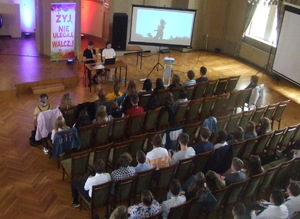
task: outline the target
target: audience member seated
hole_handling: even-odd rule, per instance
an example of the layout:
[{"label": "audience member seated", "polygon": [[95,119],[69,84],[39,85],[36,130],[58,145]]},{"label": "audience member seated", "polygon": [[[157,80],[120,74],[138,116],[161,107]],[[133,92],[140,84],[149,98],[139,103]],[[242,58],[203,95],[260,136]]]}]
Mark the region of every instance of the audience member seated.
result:
[{"label": "audience member seated", "polygon": [[207,186],[205,176],[202,172],[198,172],[196,175],[192,176],[186,181],[182,187],[182,189],[185,193],[185,194],[187,201],[195,197],[199,200],[197,201],[202,203],[202,205],[200,211],[208,211],[215,205],[217,201]]},{"label": "audience member seated", "polygon": [[144,112],[144,108],[138,105],[139,99],[137,94],[132,94],[130,98],[131,98],[131,103],[132,107],[128,109],[127,109],[125,114],[127,115],[131,115],[140,114]]},{"label": "audience member seated", "polygon": [[184,86],[194,85],[196,84],[196,80],[194,79],[195,75],[194,71],[190,70],[187,72],[188,79],[190,79],[186,81],[181,85]]},{"label": "audience member seated", "polygon": [[156,81],[156,86],[153,91],[155,92],[162,89],[165,89],[163,80],[161,79],[163,78],[157,78]]},{"label": "audience member seated", "polygon": [[208,81],[208,79],[206,75],[207,71],[207,68],[203,66],[200,68],[200,76],[197,80],[196,78],[196,83],[198,83]]},{"label": "audience member seated", "polygon": [[132,107],[131,100],[131,95],[133,94],[137,94],[136,82],[135,84],[134,80],[130,80],[127,86],[127,90],[124,92],[123,96],[124,98],[122,102],[120,103],[119,101],[118,103],[121,107],[124,113],[125,111],[126,113],[126,110]]},{"label": "audience member seated", "polygon": [[178,141],[180,145],[180,151],[174,153],[172,157],[170,152],[171,161],[171,165],[177,164],[181,159],[185,159],[191,157],[195,155],[195,151],[192,147],[188,147],[189,137],[189,135],[185,133],[181,133],[178,138]]},{"label": "audience member seated", "polygon": [[175,122],[175,112],[174,103],[173,94],[171,92],[167,92],[165,96],[164,97],[162,104],[162,106],[165,106],[168,112],[168,117],[169,115],[168,119],[169,123],[171,123]]},{"label": "audience member seated", "polygon": [[213,150],[214,148],[213,144],[209,141],[210,134],[210,130],[209,129],[205,127],[201,127],[200,130],[199,135],[200,133],[200,139],[201,139],[199,143],[193,146],[194,150],[195,150],[196,154],[202,153]]},{"label": "audience member seated", "polygon": [[61,102],[59,108],[61,110],[67,110],[75,105],[72,102],[72,101],[71,97],[69,93],[65,93],[67,94],[64,94],[61,100]]},{"label": "audience member seated", "polygon": [[245,140],[257,137],[257,134],[255,128],[256,128],[256,124],[252,121],[248,121],[248,122],[245,128],[244,136],[244,140]]},{"label": "audience member seated", "polygon": [[153,91],[152,86],[152,81],[151,80],[147,78],[144,82],[143,85],[142,90],[138,91],[141,92],[149,92]]},{"label": "audience member seated", "polygon": [[228,145],[233,145],[234,143],[238,143],[244,141],[244,129],[241,127],[239,126],[237,127],[232,131],[230,135],[228,135],[229,140],[227,141]]},{"label": "audience member seated", "polygon": [[220,189],[225,188],[226,184],[225,185],[225,181],[222,176],[216,173],[215,171],[209,170],[206,174],[206,182],[209,189],[213,192]]},{"label": "audience member seated", "polygon": [[109,218],[110,219],[127,219],[128,217],[128,207],[124,205],[119,205],[111,214]]},{"label": "audience member seated", "polygon": [[176,74],[174,74],[172,78],[171,84],[167,87],[170,89],[171,92],[173,87],[174,88],[181,87],[180,80],[180,76]]},{"label": "audience member seated", "polygon": [[149,110],[154,110],[158,108],[158,106],[159,108],[161,104],[158,99],[157,95],[153,92],[150,96],[147,108]]},{"label": "audience member seated", "polygon": [[128,178],[135,175],[136,172],[134,167],[130,166],[128,165],[130,165],[132,161],[132,157],[129,153],[125,152],[126,153],[121,154],[118,161],[119,161],[119,165],[120,165],[118,169],[114,170],[111,174],[112,180],[116,181],[119,180],[123,179]]},{"label": "audience member seated", "polygon": [[229,186],[231,184],[241,182],[247,179],[246,173],[242,171],[244,164],[242,160],[236,157],[234,157],[232,161],[231,167],[231,171],[230,174],[226,175],[225,178],[226,186]]},{"label": "audience member seated", "polygon": [[170,209],[170,208],[178,206],[186,202],[186,197],[182,194],[180,192],[181,188],[180,181],[177,179],[173,179],[170,185],[169,191],[171,196],[171,198],[167,200],[162,202],[161,207],[161,209],[163,213],[163,219],[167,219]]},{"label": "audience member seated", "polygon": [[289,218],[291,218],[294,213],[298,211],[300,211],[300,184],[296,181],[291,181],[288,186],[287,189],[288,198],[287,199],[284,204],[287,206],[289,215]]},{"label": "audience member seated", "polygon": [[264,172],[264,169],[261,164],[261,160],[259,156],[255,155],[251,155],[245,172],[246,172],[247,177],[251,177],[261,173]]},{"label": "audience member seated", "polygon": [[151,169],[152,167],[150,163],[146,163],[146,157],[145,153],[141,150],[140,150],[138,151],[137,151],[136,155],[136,159],[138,163],[138,164],[135,168],[136,173],[139,172],[145,171]]},{"label": "audience member seated", "polygon": [[111,180],[111,177],[109,173],[105,173],[105,162],[101,159],[95,162],[93,166],[94,172],[95,170],[95,175],[91,175],[87,178],[85,182],[83,181],[85,180],[73,180],[72,183],[72,187],[73,207],[75,207],[76,208],[80,206],[78,199],[79,192],[86,200],[90,201],[92,193],[92,188],[93,186],[105,183]]},{"label": "audience member seated", "polygon": [[69,127],[65,124],[65,120],[64,117],[60,116],[56,119],[55,123],[55,127],[52,131],[51,136],[51,140],[53,144],[54,142],[54,137],[56,133],[64,130],[67,130],[71,127]]},{"label": "audience member seated", "polygon": [[131,206],[128,209],[128,213],[131,215],[127,218],[130,219],[141,219],[147,217],[149,217],[158,213],[161,211],[161,207],[158,201],[155,200],[152,194],[149,190],[144,190],[141,194],[141,203]]},{"label": "audience member seated", "polygon": [[79,116],[75,124],[74,123],[74,127],[76,127],[78,129],[80,127],[92,124],[92,121],[91,121],[87,111],[88,110],[84,109],[80,111]]},{"label": "audience member seated", "polygon": [[115,90],[112,92],[107,94],[106,97],[107,100],[114,100],[118,97],[122,96],[123,94],[120,90],[121,87],[119,82],[117,81],[116,81],[113,88]]},{"label": "audience member seated", "polygon": [[111,104],[111,113],[110,115],[114,118],[120,118],[124,116],[124,115],[123,111],[119,108],[118,103],[115,101],[114,100]]},{"label": "audience member seated", "polygon": [[271,126],[271,122],[269,118],[265,117],[264,117],[262,118],[261,119],[259,124],[259,128],[255,131],[257,132],[257,136],[259,136],[270,133],[271,132],[272,132]]},{"label": "audience member seated", "polygon": [[168,151],[164,148],[160,147],[162,143],[162,139],[160,135],[154,135],[152,139],[152,141],[153,149],[149,152],[147,153],[146,158],[146,162],[150,163],[153,167],[159,168],[168,167],[169,165],[169,158]]},{"label": "audience member seated", "polygon": [[107,114],[106,106],[102,105],[101,104],[98,108],[96,115],[96,117],[93,121],[93,124],[107,122],[107,121],[111,121],[113,118],[113,117]]},{"label": "audience member seated", "polygon": [[215,145],[214,144],[214,149],[217,149],[221,147],[227,146],[228,144],[226,140],[227,140],[228,136],[227,137],[227,132],[222,130],[218,132]]},{"label": "audience member seated", "polygon": [[37,125],[37,118],[40,112],[44,112],[44,111],[52,109],[51,103],[50,105],[48,102],[48,95],[46,94],[41,94],[39,98],[39,102],[40,101],[38,106],[34,109],[34,117],[33,119],[34,127],[38,126]]},{"label": "audience member seated", "polygon": [[176,112],[179,103],[187,102],[188,101],[187,97],[187,93],[185,89],[181,89],[179,92],[179,98],[176,102],[175,100],[174,107]]},{"label": "audience member seated", "polygon": [[239,202],[238,203],[234,205],[232,210],[232,214],[234,218],[235,219],[250,219],[251,217],[250,215],[243,204]]},{"label": "audience member seated", "polygon": [[[251,212],[251,218],[254,219],[284,219],[288,218],[289,213],[287,208],[285,204],[284,203],[284,197],[281,191],[277,190],[274,191],[273,190],[270,196],[270,202],[261,202],[262,208],[262,212],[260,211],[258,215],[254,213],[254,211]],[[265,209],[262,207],[266,206]]]}]

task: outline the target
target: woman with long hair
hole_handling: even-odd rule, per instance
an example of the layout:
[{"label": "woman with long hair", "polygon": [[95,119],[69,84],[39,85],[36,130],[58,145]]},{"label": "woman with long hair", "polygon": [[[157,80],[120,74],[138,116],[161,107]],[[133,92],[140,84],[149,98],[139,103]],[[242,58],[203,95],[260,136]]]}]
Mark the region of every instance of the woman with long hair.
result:
[{"label": "woman with long hair", "polygon": [[67,94],[64,94],[61,100],[60,107],[58,107],[62,110],[66,110],[74,106],[72,102],[72,101],[71,97],[69,93],[65,93]]},{"label": "woman with long hair", "polygon": [[106,106],[102,105],[100,105],[97,110],[96,117],[93,121],[93,124],[98,123],[100,123],[110,121],[112,120],[112,117],[107,114]]},{"label": "woman with long hair", "polygon": [[246,173],[247,177],[251,177],[261,173],[264,172],[264,169],[261,164],[261,160],[259,156],[255,155],[251,155],[246,169]]},{"label": "woman with long hair", "polygon": [[51,136],[51,140],[53,144],[54,141],[54,136],[56,133],[64,130],[68,130],[70,127],[66,125],[64,117],[61,116],[57,117],[57,118],[55,122],[55,127],[52,131]]},{"label": "woman with long hair", "polygon": [[222,176],[221,176],[214,171],[210,170],[209,170],[206,175],[206,179],[207,185],[212,192],[213,192],[220,189],[224,188],[226,186],[225,181]]},{"label": "woman with long hair", "polygon": [[170,89],[171,92],[172,88],[181,87],[180,80],[180,76],[176,74],[174,74],[172,78],[171,84],[167,87]]},{"label": "woman with long hair", "polygon": [[272,132],[271,124],[271,120],[269,119],[270,118],[264,117],[260,119],[259,128],[255,131],[257,132],[257,136],[263,135],[268,133]]}]

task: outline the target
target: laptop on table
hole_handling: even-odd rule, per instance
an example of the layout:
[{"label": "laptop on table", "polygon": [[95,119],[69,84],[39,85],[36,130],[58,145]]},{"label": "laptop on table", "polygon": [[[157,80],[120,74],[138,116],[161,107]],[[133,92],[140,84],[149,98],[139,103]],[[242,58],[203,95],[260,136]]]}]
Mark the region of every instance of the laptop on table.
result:
[{"label": "laptop on table", "polygon": [[116,58],[109,58],[105,59],[104,65],[110,65],[115,64]]}]

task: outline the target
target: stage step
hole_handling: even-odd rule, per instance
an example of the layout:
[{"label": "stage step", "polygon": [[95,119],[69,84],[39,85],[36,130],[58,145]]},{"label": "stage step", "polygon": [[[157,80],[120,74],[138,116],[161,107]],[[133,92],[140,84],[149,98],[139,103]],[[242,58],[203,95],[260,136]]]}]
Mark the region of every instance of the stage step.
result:
[{"label": "stage step", "polygon": [[44,85],[36,86],[32,87],[33,94],[50,93],[50,92],[61,91],[65,89],[65,86],[62,84],[50,84],[48,85]]}]

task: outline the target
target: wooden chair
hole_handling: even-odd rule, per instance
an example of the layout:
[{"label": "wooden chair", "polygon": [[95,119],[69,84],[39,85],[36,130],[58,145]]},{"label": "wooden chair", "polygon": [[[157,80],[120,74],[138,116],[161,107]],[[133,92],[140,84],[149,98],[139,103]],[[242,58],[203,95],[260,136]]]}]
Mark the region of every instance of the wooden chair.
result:
[{"label": "wooden chair", "polygon": [[174,102],[178,100],[179,98],[179,94],[181,89],[184,89],[184,87],[183,87],[179,86],[181,87],[176,87],[171,89],[170,91],[173,95],[173,98]]},{"label": "wooden chair", "polygon": [[278,107],[279,103],[275,103],[277,104],[273,104],[267,105],[267,107],[265,111],[263,116],[261,117],[266,117],[270,119],[272,122],[272,118],[274,114]]},{"label": "wooden chair", "polygon": [[235,89],[237,84],[240,77],[240,75],[236,76],[231,76],[228,81],[228,83],[225,90],[225,93],[230,92],[231,92]]},{"label": "wooden chair", "polygon": [[300,122],[299,124],[295,126],[297,127],[296,130],[295,129],[294,133],[291,138],[290,142],[293,143],[298,140],[300,139]]},{"label": "wooden chair", "polygon": [[251,155],[254,148],[260,137],[255,137],[257,138],[252,138],[247,140],[244,147],[243,146],[243,150],[241,152],[241,159],[244,161],[246,161],[250,156]]},{"label": "wooden chair", "polygon": [[153,168],[148,170],[136,173],[136,179],[134,184],[133,193],[133,200],[136,201],[141,201],[136,199],[139,195],[140,197],[141,192],[150,188],[151,183],[154,173],[156,169],[157,168]]},{"label": "wooden chair", "polygon": [[206,153],[201,153],[196,155],[193,161],[193,168],[192,173],[195,174],[199,172],[205,172],[206,165],[211,156],[213,152],[213,149],[212,151],[204,152]]},{"label": "wooden chair", "polygon": [[272,132],[265,134],[260,136],[260,137],[257,142],[253,150],[252,154],[257,155],[261,157],[266,154],[267,150],[267,144],[272,136],[273,134],[273,132]]},{"label": "wooden chair", "polygon": [[132,115],[130,115],[128,121],[126,129],[127,133],[127,136],[131,136],[140,134],[142,132],[144,121],[146,114],[146,112],[144,112],[144,113]]},{"label": "wooden chair", "polygon": [[195,85],[188,85],[190,86],[185,86],[184,89],[186,90],[187,94],[187,99],[190,100],[192,99],[195,87]]},{"label": "wooden chair", "polygon": [[182,204],[174,207],[171,207],[168,215],[167,219],[185,219],[186,217],[191,204],[191,202],[189,201],[187,202]]},{"label": "wooden chair", "polygon": [[167,110],[166,107],[163,106],[160,112],[157,123],[157,130],[165,129],[169,127],[169,115]]},{"label": "wooden chair", "polygon": [[282,130],[278,130],[274,131],[268,143],[267,144],[266,148],[268,156],[269,155],[274,155],[276,154],[276,150],[282,136],[286,129],[280,129]]},{"label": "wooden chair", "polygon": [[231,114],[237,110],[235,109],[237,100],[239,97],[241,91],[239,90],[237,91],[231,91],[229,94],[229,96],[225,104],[225,106],[224,113],[227,114]]},{"label": "wooden chair", "polygon": [[213,96],[209,97],[205,97],[203,101],[202,107],[199,113],[200,117],[200,121],[202,121],[211,115],[212,111],[212,108],[214,103],[216,99],[216,96]]},{"label": "wooden chair", "polygon": [[190,101],[186,101],[188,102],[182,102],[177,105],[177,109],[175,113],[175,125],[177,126],[183,124],[185,120],[185,116],[189,106]]},{"label": "wooden chair", "polygon": [[240,113],[230,115],[230,118],[229,118],[227,123],[225,129],[227,132],[231,132],[233,130],[237,127],[242,116],[242,112]]},{"label": "wooden chair", "polygon": [[286,128],[285,132],[283,134],[279,144],[280,148],[282,149],[288,146],[290,143],[292,137],[297,128],[297,125],[293,125],[295,126],[290,126]]},{"label": "wooden chair", "polygon": [[289,183],[290,174],[289,171],[293,165],[293,163],[295,160],[296,159],[292,159],[281,163],[281,165],[279,171],[274,179],[274,185],[275,189],[277,189],[286,188],[288,183]]},{"label": "wooden chair", "polygon": [[228,93],[223,93],[225,94],[221,94],[217,96],[216,97],[212,112],[212,115],[216,117],[217,116],[221,116],[225,115],[225,112],[224,111],[227,100],[227,99],[229,95]]},{"label": "wooden chair", "polygon": [[201,107],[203,103],[203,98],[199,99],[192,100],[189,102],[189,106],[185,116],[186,120],[185,121],[189,123],[194,123],[195,121],[199,121],[199,112]]},{"label": "wooden chair", "polygon": [[148,110],[146,115],[144,124],[143,128],[145,132],[153,130],[155,131],[157,126],[157,123],[160,112],[162,108],[163,107],[160,107],[154,110]]},{"label": "wooden chair", "polygon": [[248,122],[251,121],[250,119],[252,116],[254,112],[254,110],[250,110],[248,111],[244,111],[243,110],[242,115],[239,122],[239,126],[242,126],[240,127],[245,128]]},{"label": "wooden chair", "polygon": [[94,145],[96,146],[100,146],[108,143],[109,142],[109,138],[111,129],[113,122],[114,121],[108,121],[106,122],[94,124]]},{"label": "wooden chair", "polygon": [[266,171],[251,177],[250,178],[246,186],[245,187],[244,191],[242,191],[242,195],[244,202],[244,204],[254,204],[254,203],[257,199],[258,192],[258,188],[264,177],[267,172]]},{"label": "wooden chair", "polygon": [[184,183],[188,178],[191,174],[192,167],[193,161],[195,157],[196,156],[192,156],[192,157],[184,159],[181,159],[179,162],[175,172],[174,178],[180,180],[181,183]]},{"label": "wooden chair", "polygon": [[139,106],[143,107],[146,112],[148,109],[149,101],[153,92],[151,91],[149,92],[140,92],[139,95]]},{"label": "wooden chair", "polygon": [[60,110],[62,113],[65,120],[66,125],[70,127],[74,127],[73,126],[75,122],[75,114],[77,107],[78,106],[73,106],[67,109],[60,109]]},{"label": "wooden chair", "polygon": [[198,198],[196,197],[195,197],[188,201],[191,202],[188,210],[186,218],[193,219],[198,219],[200,217],[200,213],[202,208],[202,202],[198,202]]},{"label": "wooden chair", "polygon": [[152,140],[153,136],[158,134],[159,135],[162,137],[163,137],[163,135],[166,131],[166,129],[162,129],[162,130],[154,132],[149,132],[148,135],[147,143],[145,149],[144,147],[144,152],[146,153],[152,150],[153,149]]},{"label": "wooden chair", "polygon": [[227,124],[230,117],[230,115],[226,115],[226,116],[217,117],[217,126],[216,131],[217,133],[222,130],[225,130],[225,128]]},{"label": "wooden chair", "polygon": [[85,126],[79,127],[79,131],[78,131],[80,142],[81,150],[83,150],[92,146],[93,137],[94,125],[89,125]]},{"label": "wooden chair", "polygon": [[217,84],[214,94],[217,95],[219,95],[225,93],[225,89],[226,89],[228,83],[229,77],[225,77],[227,78],[219,78]]},{"label": "wooden chair", "polygon": [[112,170],[115,170],[116,168],[119,164],[118,160],[121,154],[126,153],[124,152],[129,152],[129,148],[131,144],[131,140],[127,140],[129,141],[117,142],[119,143],[114,143],[114,146],[111,148],[109,157],[109,161],[108,163]]},{"label": "wooden chair", "polygon": [[90,169],[92,169],[93,165],[94,164],[96,160],[102,159],[105,163],[106,165],[106,169],[107,171],[109,158],[110,151],[113,146],[113,143],[109,143],[109,144],[104,145],[93,148],[93,151],[90,153],[89,162],[88,164]]},{"label": "wooden chair", "polygon": [[213,95],[216,87],[217,83],[218,80],[209,80],[206,85],[206,88],[204,93],[204,97],[209,97]]},{"label": "wooden chair", "polygon": [[144,134],[132,136],[130,137],[131,143],[129,150],[133,158],[133,162],[132,163],[134,166],[137,165],[136,156],[137,151],[141,150],[144,151],[144,149],[145,143],[148,137],[148,133],[146,133]]},{"label": "wooden chair", "polygon": [[232,146],[233,153],[233,157],[236,157],[241,158],[241,154],[242,154],[241,152],[245,146],[246,145],[246,141],[241,141],[243,142],[234,143]]},{"label": "wooden chair", "polygon": [[116,141],[122,141],[125,137],[127,124],[129,117],[130,116],[126,116],[119,118],[115,118],[113,121],[112,132],[111,136],[111,140]]},{"label": "wooden chair", "polygon": [[183,131],[189,135],[189,145],[191,145],[195,144],[195,140],[197,136],[196,135],[198,130],[202,123],[203,122],[196,122],[198,123],[186,124],[184,126],[184,130],[186,131]]},{"label": "wooden chair", "polygon": [[167,92],[169,92],[169,89],[160,89],[156,91],[155,94],[157,96],[159,105],[162,105],[164,98]]},{"label": "wooden chair", "polygon": [[208,83],[208,81],[204,82],[201,82],[196,84],[194,89],[194,93],[192,99],[192,100],[199,99],[204,97],[204,93],[207,85]]},{"label": "wooden chair", "polygon": [[289,100],[285,100],[287,101],[281,101],[278,105],[278,106],[271,119],[272,121],[272,130],[273,128],[274,122],[277,121],[278,123],[278,128],[276,129],[280,129],[281,119],[286,108],[288,103],[291,101]]},{"label": "wooden chair", "polygon": [[112,181],[111,181],[98,185],[92,187],[92,196],[90,201],[86,200],[79,192],[80,209],[81,211],[83,205],[88,208],[91,212],[91,217],[92,219],[95,215],[95,210],[101,208],[102,206],[106,206],[106,210],[108,213],[108,207],[110,190],[111,190]]},{"label": "wooden chair", "polygon": [[240,90],[240,94],[238,98],[237,99],[236,103],[235,108],[239,108],[237,107],[241,108],[242,111],[244,111],[245,104],[247,100],[251,93],[252,89],[249,88],[249,89]]},{"label": "wooden chair", "polygon": [[261,118],[262,118],[265,111],[267,107],[268,106],[266,106],[262,107],[256,108],[252,116],[251,121],[252,121],[256,124],[257,124],[259,123]]},{"label": "wooden chair", "polygon": [[87,172],[89,159],[90,154],[90,150],[71,154],[71,158],[61,160],[61,165],[63,173],[62,178],[64,181],[65,174],[72,180],[73,180],[80,177]]}]

